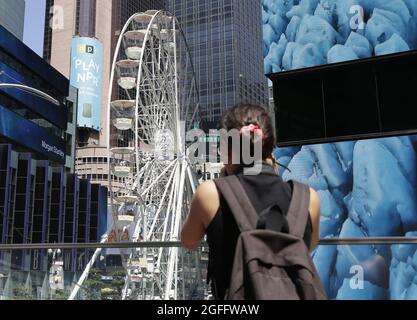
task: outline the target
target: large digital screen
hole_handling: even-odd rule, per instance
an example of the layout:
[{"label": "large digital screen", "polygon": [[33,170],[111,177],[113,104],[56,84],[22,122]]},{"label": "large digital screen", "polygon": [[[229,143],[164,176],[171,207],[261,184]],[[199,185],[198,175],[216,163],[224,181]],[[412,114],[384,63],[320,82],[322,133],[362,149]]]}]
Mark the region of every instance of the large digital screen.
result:
[{"label": "large digital screen", "polygon": [[[68,96],[69,88],[69,83],[68,79],[51,66],[48,62],[41,58],[37,54],[0,24],[0,48],[5,52],[31,70],[38,76],[48,83],[44,83],[45,87],[50,87],[58,90],[64,97]],[[29,79],[24,79],[26,80],[21,82],[25,82]],[[9,15],[9,12],[5,13]]]},{"label": "large digital screen", "polygon": [[42,154],[49,159],[61,163],[65,163],[65,141],[57,137],[44,128],[40,127],[34,123],[29,121],[6,108],[0,105],[0,135],[9,139],[34,151]]},{"label": "large digital screen", "polygon": [[330,64],[321,67],[276,73],[269,76],[273,82],[273,89],[275,104],[276,125],[278,142],[279,146],[287,146],[369,138],[377,138],[383,136],[396,136],[400,134],[417,134],[417,119],[414,115],[416,108],[415,85],[417,81],[417,51],[406,51],[408,52],[367,59],[356,60],[339,64]]},{"label": "large digital screen", "polygon": [[[279,148],[275,154],[280,163],[289,168],[279,172],[284,180],[295,180],[308,184],[318,192],[321,204],[320,237],[325,238],[412,237],[417,236],[417,135],[355,140],[358,126],[363,126],[359,133],[417,129],[408,124],[410,117],[408,110],[414,109],[413,76],[394,76],[397,65],[394,60],[385,62],[383,70],[386,74],[374,67],[375,75],[367,80],[361,73],[342,79],[325,75],[321,82],[308,81],[308,75],[314,75],[311,71],[294,74],[294,84],[289,77],[274,78],[274,90],[282,116],[287,109],[293,113],[298,110],[296,124],[306,123],[298,129],[304,131],[317,114],[312,111],[317,101],[322,102],[324,83],[337,94],[331,95],[325,91],[326,107],[332,106],[329,112],[334,112],[340,117],[332,117],[320,130],[327,130],[327,134],[311,131],[304,138],[309,144],[296,143],[298,137],[284,137],[282,142],[289,141],[292,146]],[[417,49],[417,1],[411,0],[262,0],[262,13],[265,63],[265,74],[288,75],[288,71],[397,53]],[[353,245],[320,245],[313,254],[313,258],[330,299],[417,299],[417,245],[381,245],[377,244]],[[379,90],[377,94],[380,118],[376,124],[371,121],[362,121],[372,105],[359,94],[360,90],[376,92],[365,88],[373,85],[373,81],[378,81]],[[318,144],[311,144],[315,133],[319,141],[328,136],[337,137],[351,132],[344,127],[352,131],[352,137],[343,142]],[[286,128],[282,119],[277,133],[292,134],[297,127]],[[319,96],[316,100],[306,97],[299,97],[301,92]],[[346,72],[355,73],[355,68],[367,65],[346,66]],[[351,83],[354,91],[345,88]],[[360,97],[355,104],[355,93]]]},{"label": "large digital screen", "polygon": [[85,37],[76,37],[72,39],[71,62],[71,75],[70,77],[71,85],[78,89],[78,118],[77,123],[78,127],[85,127],[100,131],[102,91],[103,45],[97,39]]},{"label": "large digital screen", "polygon": [[[321,204],[321,212],[320,235],[322,239],[331,238],[384,237],[406,236],[413,237],[417,236],[417,135],[376,139],[281,148],[276,151],[276,156],[280,163],[289,168],[280,173],[284,180],[295,180],[308,184],[318,192]],[[314,261],[330,298],[335,299],[417,299],[417,288],[415,281],[417,274],[417,245],[332,245],[319,247],[314,254]]]},{"label": "large digital screen", "polygon": [[[25,91],[12,88],[7,88],[3,89],[0,89],[0,91],[5,93],[19,102],[29,109],[40,115],[53,124],[65,130],[67,129],[68,110],[63,106],[57,106],[52,103],[33,94],[25,92]],[[0,70],[4,72],[0,75],[0,83],[10,83],[12,78],[13,79],[12,83],[17,84],[23,84],[30,87],[37,87],[31,80],[26,78],[5,64],[0,61]]]},{"label": "large digital screen", "polygon": [[350,60],[360,59],[417,49],[417,1],[411,0],[262,0],[262,14],[265,64],[265,74],[269,74]]},{"label": "large digital screen", "polygon": [[[318,192],[321,204],[320,238],[417,237],[417,135],[401,136],[357,140],[353,137],[342,142],[282,147],[275,151],[280,163],[288,168],[279,172],[284,180],[295,180],[308,184]],[[264,35],[265,74],[282,74],[286,71],[413,50],[417,47],[417,0],[262,0]],[[313,258],[330,299],[417,299],[417,245],[377,245],[339,245],[318,246],[313,254]],[[388,92],[399,92],[395,84],[399,79],[378,73],[376,78],[384,88],[379,95],[379,106],[385,106],[394,102],[391,115],[384,117],[391,120],[376,125],[368,121],[364,129],[376,132],[382,131],[371,126],[390,126],[391,122],[407,125],[410,116],[402,110],[412,102],[413,107],[415,99],[411,99],[413,77],[405,77],[410,82],[394,100],[383,95]],[[361,105],[349,104],[355,93],[334,95],[332,112],[340,114],[340,120],[358,118],[357,125],[362,125],[362,110],[369,110],[369,103],[360,100]],[[297,79],[306,85],[298,89],[290,80],[274,82],[274,92],[287,91],[285,97],[290,97],[288,90],[299,96],[301,91],[322,96],[322,87],[300,75]],[[300,97],[305,111],[301,120],[306,122],[314,120],[311,109],[314,105],[314,99]],[[356,123],[337,123],[332,120],[328,122],[327,130],[339,130],[348,124],[353,129]],[[356,86],[363,89],[373,83],[362,78],[355,82]],[[278,101],[292,107],[297,104],[295,100]],[[339,90],[346,87],[333,80],[332,85]],[[387,67],[397,68],[395,63],[387,62]],[[296,141],[291,136],[287,141]],[[324,136],[318,132],[319,140]],[[305,140],[311,139],[311,133]]]}]

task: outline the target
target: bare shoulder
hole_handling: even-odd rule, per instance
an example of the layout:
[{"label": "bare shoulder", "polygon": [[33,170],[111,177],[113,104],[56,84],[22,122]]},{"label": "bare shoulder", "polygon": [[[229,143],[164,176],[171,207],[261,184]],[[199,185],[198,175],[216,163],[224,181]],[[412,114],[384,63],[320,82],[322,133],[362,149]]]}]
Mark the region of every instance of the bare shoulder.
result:
[{"label": "bare shoulder", "polygon": [[205,227],[207,227],[216,214],[220,206],[220,202],[219,195],[216,185],[213,181],[206,181],[198,187],[194,196],[194,202],[197,206],[199,210],[200,215]]},{"label": "bare shoulder", "polygon": [[320,211],[320,199],[318,194],[314,189],[310,188],[310,209],[312,209],[315,211]]},{"label": "bare shoulder", "polygon": [[313,250],[317,245],[319,241],[320,235],[320,201],[318,193],[314,190],[315,189],[310,188],[310,203],[309,210],[311,218],[313,231],[311,240],[310,249]]},{"label": "bare shoulder", "polygon": [[208,198],[218,198],[218,195],[217,188],[214,182],[212,181],[207,181],[199,185],[196,191],[195,196],[197,198],[207,199]]}]

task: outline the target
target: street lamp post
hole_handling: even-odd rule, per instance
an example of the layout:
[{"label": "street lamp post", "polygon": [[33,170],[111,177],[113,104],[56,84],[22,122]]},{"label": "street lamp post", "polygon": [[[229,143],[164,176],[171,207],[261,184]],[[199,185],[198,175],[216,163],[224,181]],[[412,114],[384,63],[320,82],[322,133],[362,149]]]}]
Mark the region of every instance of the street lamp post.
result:
[{"label": "street lamp post", "polygon": [[7,279],[8,277],[7,275],[0,273],[1,289],[0,300],[6,300],[6,298],[4,294],[4,288],[3,279]]},{"label": "street lamp post", "polygon": [[59,249],[48,249],[48,257],[51,257],[51,266],[49,270],[49,274],[50,294],[50,300],[54,299],[53,298],[53,295],[57,289],[60,289],[63,285],[63,273],[62,262],[60,258],[61,256],[62,251]]}]

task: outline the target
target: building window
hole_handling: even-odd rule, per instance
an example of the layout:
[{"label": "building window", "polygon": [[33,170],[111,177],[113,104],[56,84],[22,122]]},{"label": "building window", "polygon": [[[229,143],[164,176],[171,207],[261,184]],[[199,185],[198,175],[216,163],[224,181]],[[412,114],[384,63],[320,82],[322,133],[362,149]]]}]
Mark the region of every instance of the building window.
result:
[{"label": "building window", "polygon": [[72,150],[72,135],[68,133],[66,133],[66,155],[70,157],[73,155]]},{"label": "building window", "polygon": [[74,109],[74,102],[73,102],[69,100],[67,100],[68,116],[68,122],[72,124],[73,123]]},{"label": "building window", "polygon": [[91,37],[95,37],[96,21],[96,0],[77,0],[76,5],[76,34],[82,36]]}]

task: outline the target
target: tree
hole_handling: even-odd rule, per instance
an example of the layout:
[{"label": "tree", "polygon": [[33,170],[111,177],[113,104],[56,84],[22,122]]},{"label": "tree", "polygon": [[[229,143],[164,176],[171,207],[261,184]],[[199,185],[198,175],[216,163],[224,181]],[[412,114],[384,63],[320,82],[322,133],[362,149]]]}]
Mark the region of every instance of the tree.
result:
[{"label": "tree", "polygon": [[103,280],[104,272],[101,270],[95,269],[90,270],[88,281],[87,279],[83,287],[86,300],[121,300],[122,296],[122,291],[124,286],[126,274],[124,270],[116,271],[112,271],[105,274],[107,276],[112,277],[112,281]]},{"label": "tree", "polygon": [[86,300],[100,300],[100,292],[103,286],[103,282],[101,278],[101,271],[97,269],[91,269],[89,273],[89,277],[88,278],[84,283],[83,289]]},{"label": "tree", "polygon": [[70,296],[69,292],[67,292],[63,290],[56,290],[55,294],[54,295],[54,300],[68,300],[69,296]]},{"label": "tree", "polygon": [[29,289],[24,286],[16,286],[13,290],[14,299],[17,300],[34,300],[35,298],[33,294],[33,291]]}]

